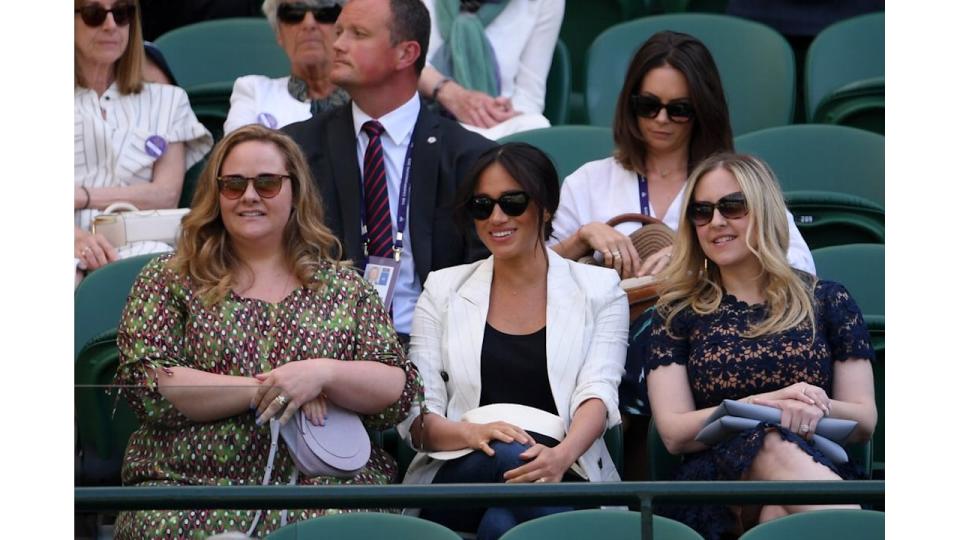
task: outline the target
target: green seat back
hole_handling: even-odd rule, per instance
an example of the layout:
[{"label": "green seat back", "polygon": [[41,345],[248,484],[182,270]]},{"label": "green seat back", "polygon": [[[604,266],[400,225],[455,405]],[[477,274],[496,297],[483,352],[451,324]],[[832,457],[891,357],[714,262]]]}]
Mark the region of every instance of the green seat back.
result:
[{"label": "green seat back", "polygon": [[201,174],[208,161],[209,154],[186,171],[178,205],[179,208],[191,208],[193,197]]},{"label": "green seat back", "polygon": [[[612,510],[577,510],[554,514],[528,521],[511,529],[500,538],[504,540],[546,540],[595,538],[609,540],[632,539],[641,539],[641,516],[639,512]],[[701,535],[686,525],[661,516],[653,515],[653,537],[657,540],[703,540]]]},{"label": "green seat back", "polygon": [[879,135],[850,127],[811,124],[776,127],[736,137],[735,144],[737,151],[759,157],[768,163],[776,175],[799,228],[810,248],[846,243],[867,242],[882,242],[884,237],[884,138]]},{"label": "green seat back", "polygon": [[725,15],[681,13],[640,18],[611,27],[598,36],[587,53],[585,98],[588,122],[592,125],[612,126],[615,107],[630,61],[634,54],[649,37],[663,29],[691,34],[701,40],[711,52],[719,71],[728,105],[734,135],[791,123],[795,105],[795,63],[793,51],[783,36],[765,25]]},{"label": "green seat back", "polygon": [[[868,111],[879,112],[881,133],[882,131],[885,63],[884,12],[878,12],[843,20],[822,30],[811,43],[806,56],[805,75],[806,113],[807,120],[812,122],[845,123],[848,116],[866,115]],[[862,102],[850,111],[852,90],[857,90],[860,97],[872,98]]]},{"label": "green seat back", "polygon": [[83,280],[75,291],[74,308],[75,358],[79,355],[84,345],[90,340],[106,331],[117,327],[130,290],[142,267],[158,254],[147,254],[120,260],[109,264],[91,273]]},{"label": "green seat back", "polygon": [[283,527],[268,535],[265,540],[301,540],[319,538],[406,540],[461,540],[457,534],[439,524],[415,517],[377,512],[363,512],[334,515],[297,522]]},{"label": "green seat back", "polygon": [[604,158],[610,156],[613,150],[612,134],[609,128],[590,126],[565,125],[521,132],[500,139],[499,143],[512,142],[526,142],[543,150],[554,161],[561,183],[570,174],[587,162]]},{"label": "green seat back", "polygon": [[128,439],[140,424],[124,397],[117,398],[117,391],[111,388],[116,370],[119,364],[119,352],[116,345],[116,331],[112,330],[99,336],[83,349],[75,363],[75,416],[79,443],[84,452],[93,454],[100,460],[112,463],[115,471],[107,476],[118,477],[120,464]]},{"label": "green seat back", "polygon": [[232,82],[238,77],[251,74],[257,74],[273,77],[287,76],[290,72],[290,63],[284,51],[278,44],[274,33],[266,19],[257,17],[245,18],[229,18],[199,22],[167,32],[156,40],[155,44],[163,53],[180,85],[189,92],[194,86],[217,82]]},{"label": "green seat back", "polygon": [[678,468],[682,462],[682,456],[670,454],[666,448],[656,428],[655,423],[652,418],[648,424],[647,447],[648,471],[650,481],[668,481],[674,479]]},{"label": "green seat back", "polygon": [[872,341],[876,357],[873,366],[875,398],[878,412],[878,420],[873,437],[873,466],[874,471],[883,469],[885,457],[884,444],[884,405],[885,345],[884,340],[885,292],[885,247],[881,244],[853,244],[816,249],[812,251],[819,278],[840,282],[848,289],[862,311],[871,333]]},{"label": "green seat back", "polygon": [[553,57],[546,84],[544,115],[552,125],[562,125],[567,123],[572,80],[572,70],[569,50],[562,40],[558,39],[554,51]]},{"label": "green seat back", "polygon": [[618,424],[612,428],[607,429],[604,434],[604,440],[605,444],[620,478],[624,478],[624,448],[623,425]]},{"label": "green seat back", "polygon": [[884,513],[868,510],[833,509],[799,513],[776,519],[754,527],[741,536],[741,540],[808,540],[812,538],[841,538],[845,540],[875,540],[884,538]]},{"label": "green seat back", "polygon": [[606,29],[625,20],[627,15],[621,0],[568,0],[565,5],[564,16],[559,36],[569,49],[573,78],[572,83],[574,91],[582,92],[584,83],[586,52],[595,38]]},{"label": "green seat back", "polygon": [[885,274],[884,270],[885,248],[883,244],[851,244],[815,249],[812,253],[817,270],[818,277],[843,284],[849,291],[865,316],[885,316]]}]

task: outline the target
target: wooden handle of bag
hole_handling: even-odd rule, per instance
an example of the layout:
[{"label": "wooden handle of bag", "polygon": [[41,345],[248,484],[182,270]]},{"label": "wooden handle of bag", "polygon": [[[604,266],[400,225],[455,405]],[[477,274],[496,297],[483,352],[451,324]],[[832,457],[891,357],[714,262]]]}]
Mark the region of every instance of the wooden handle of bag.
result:
[{"label": "wooden handle of bag", "polygon": [[663,223],[662,221],[654,217],[638,213],[626,213],[615,216],[606,222],[607,225],[613,227],[620,224],[630,222],[637,222],[647,224]]}]

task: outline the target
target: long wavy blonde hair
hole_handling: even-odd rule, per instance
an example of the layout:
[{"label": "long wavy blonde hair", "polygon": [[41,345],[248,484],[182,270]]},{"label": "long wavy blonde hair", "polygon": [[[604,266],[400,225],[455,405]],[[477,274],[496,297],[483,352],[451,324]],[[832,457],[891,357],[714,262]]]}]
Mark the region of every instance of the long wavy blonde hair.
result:
[{"label": "long wavy blonde hair", "polygon": [[314,289],[323,284],[314,281],[314,275],[324,260],[335,264],[341,259],[342,247],[339,241],[325,225],[322,206],[306,161],[297,143],[283,133],[257,125],[248,125],[230,133],[216,145],[198,181],[190,212],[184,217],[176,253],[169,262],[171,268],[192,279],[203,302],[208,305],[222,301],[237,281],[237,272],[245,266],[232,247],[229,235],[222,221],[217,180],[225,159],[238,144],[249,141],[261,141],[271,143],[280,151],[291,179],[293,210],[283,233],[285,261],[302,284]]},{"label": "long wavy blonde hair", "polygon": [[671,262],[663,271],[657,310],[664,316],[668,330],[675,316],[688,307],[698,314],[710,314],[719,307],[723,294],[719,268],[707,259],[697,237],[696,227],[685,216],[698,184],[708,172],[723,168],[734,176],[746,200],[748,208],[746,242],[748,249],[759,261],[761,269],[761,285],[768,313],[766,318],[746,330],[742,335],[749,338],[776,333],[792,328],[807,320],[814,329],[813,290],[816,282],[815,277],[797,273],[788,263],[789,231],[786,206],[775,175],[764,162],[752,156],[723,153],[706,158],[691,174],[683,202],[680,221]]}]

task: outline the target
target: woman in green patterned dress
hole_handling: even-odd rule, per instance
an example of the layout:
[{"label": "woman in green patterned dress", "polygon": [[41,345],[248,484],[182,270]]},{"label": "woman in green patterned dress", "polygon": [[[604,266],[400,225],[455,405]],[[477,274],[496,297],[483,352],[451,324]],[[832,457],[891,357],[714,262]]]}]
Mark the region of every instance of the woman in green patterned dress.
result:
[{"label": "woman in green patterned dress", "polygon": [[[256,485],[262,482],[270,444],[269,416],[277,415],[284,421],[300,408],[313,423],[322,423],[324,399],[359,413],[367,428],[384,429],[402,420],[423,391],[416,367],[407,361],[376,291],[354,271],[337,262],[341,246],[323,223],[322,208],[303,156],[294,141],[278,132],[251,124],[232,133],[217,145],[199,182],[191,212],[185,217],[177,253],[159,256],[145,266],[131,292],[117,337],[122,359],[117,378],[142,423],[129,442],[121,475],[126,486],[198,485]],[[202,538],[224,531],[246,531],[253,525],[256,510],[187,510],[120,513],[115,538]],[[396,464],[382,449],[374,448],[368,463],[354,478],[346,481],[328,477],[299,478],[299,484],[384,484],[396,479]],[[280,448],[270,482],[288,484],[295,467],[287,451]],[[281,511],[267,511],[258,521],[251,535],[262,537],[281,526]],[[324,515],[331,510],[290,510],[286,518],[293,521]]]}]

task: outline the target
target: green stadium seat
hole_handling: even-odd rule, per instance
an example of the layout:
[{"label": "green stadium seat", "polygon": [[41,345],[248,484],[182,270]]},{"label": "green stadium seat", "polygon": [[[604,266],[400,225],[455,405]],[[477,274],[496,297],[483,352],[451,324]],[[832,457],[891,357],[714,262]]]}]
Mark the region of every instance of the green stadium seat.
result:
[{"label": "green stadium seat", "polygon": [[643,43],[656,32],[670,30],[690,34],[701,40],[711,52],[719,70],[730,112],[732,128],[735,135],[770,127],[791,124],[795,105],[795,63],[793,51],[787,41],[776,31],[762,24],[724,15],[681,13],[646,17],[619,24],[606,30],[595,39],[587,54],[585,99],[588,123],[599,126],[611,126],[618,97],[631,59]]},{"label": "green stadium seat", "polygon": [[186,171],[180,197],[178,204],[178,208],[190,208],[199,178],[209,158],[209,154]]},{"label": "green stadium seat", "polygon": [[612,131],[608,128],[593,126],[565,125],[521,132],[502,138],[497,142],[526,142],[543,150],[555,163],[561,183],[570,174],[587,162],[605,158],[611,155],[613,150]]},{"label": "green stadium seat", "polygon": [[85,278],[75,292],[74,306],[75,360],[75,415],[77,440],[80,452],[75,472],[77,484],[118,483],[120,466],[127,439],[137,425],[136,418],[124,399],[116,400],[116,393],[104,387],[112,384],[119,357],[116,345],[116,329],[132,285],[143,266],[158,254],[147,254],[117,261],[93,272]]},{"label": "green stadium seat", "polygon": [[812,253],[819,278],[840,282],[848,289],[860,308],[871,334],[871,340],[877,357],[873,365],[875,396],[878,412],[878,420],[873,437],[873,451],[872,468],[875,473],[884,469],[884,414],[885,306],[885,249],[883,244],[852,244],[815,249]]},{"label": "green stadium seat", "polygon": [[[554,514],[525,522],[511,529],[500,538],[504,540],[547,540],[600,538],[607,540],[641,539],[641,514],[637,512],[616,510],[578,510]],[[686,525],[664,517],[653,515],[653,537],[657,540],[703,540],[702,536]]]},{"label": "green stadium seat", "polygon": [[801,233],[811,249],[845,243],[883,243],[884,237],[884,136],[858,129],[840,126],[810,124],[776,127],[740,136],[734,140],[737,151],[759,157],[768,163],[778,178],[786,200]]},{"label": "green stadium seat", "polygon": [[104,332],[116,328],[131,288],[142,267],[158,254],[146,254],[116,261],[105,266],[91,273],[82,281],[75,291],[74,308],[75,360],[88,341]]},{"label": "green stadium seat", "polygon": [[782,517],[754,527],[741,536],[740,540],[808,540],[812,538],[841,538],[845,540],[875,540],[884,538],[884,513],[868,510],[831,509],[805,512]]},{"label": "green stadium seat", "polygon": [[808,50],[805,67],[806,117],[811,122],[845,125],[869,130],[880,134],[884,134],[884,103],[885,99],[884,72],[884,12],[879,12],[851,18],[834,24],[820,32],[812,42]]},{"label": "green stadium seat", "polygon": [[460,536],[439,524],[415,517],[377,512],[362,512],[333,515],[292,523],[266,536],[265,540],[302,540],[318,538],[332,538],[378,540],[460,540]]},{"label": "green stadium seat", "polygon": [[552,61],[546,84],[544,115],[553,126],[567,124],[572,80],[572,71],[569,48],[559,38],[555,47]]},{"label": "green stadium seat", "polygon": [[290,74],[290,63],[285,53],[276,40],[275,35],[265,18],[231,18],[205,21],[181,27],[166,33],[156,40],[155,44],[163,53],[181,86],[188,90],[199,85],[224,82],[232,83],[238,77],[251,74],[257,74],[273,77],[282,77]]},{"label": "green stadium seat", "polygon": [[81,352],[75,363],[75,416],[77,440],[80,452],[75,474],[77,485],[106,484],[118,485],[123,456],[129,438],[139,425],[138,420],[124,397],[119,397],[116,390],[108,387],[113,384],[114,375],[119,364],[119,351],[116,344],[116,330],[109,330],[91,341]]},{"label": "green stadium seat", "polygon": [[205,21],[178,28],[162,35],[155,41],[155,45],[162,51],[179,83],[187,92],[192,107],[198,118],[213,133],[215,142],[221,138],[234,82],[238,77],[255,74],[271,77],[282,77],[290,74],[290,63],[286,54],[276,41],[276,37],[267,20],[259,17],[229,18]]}]

